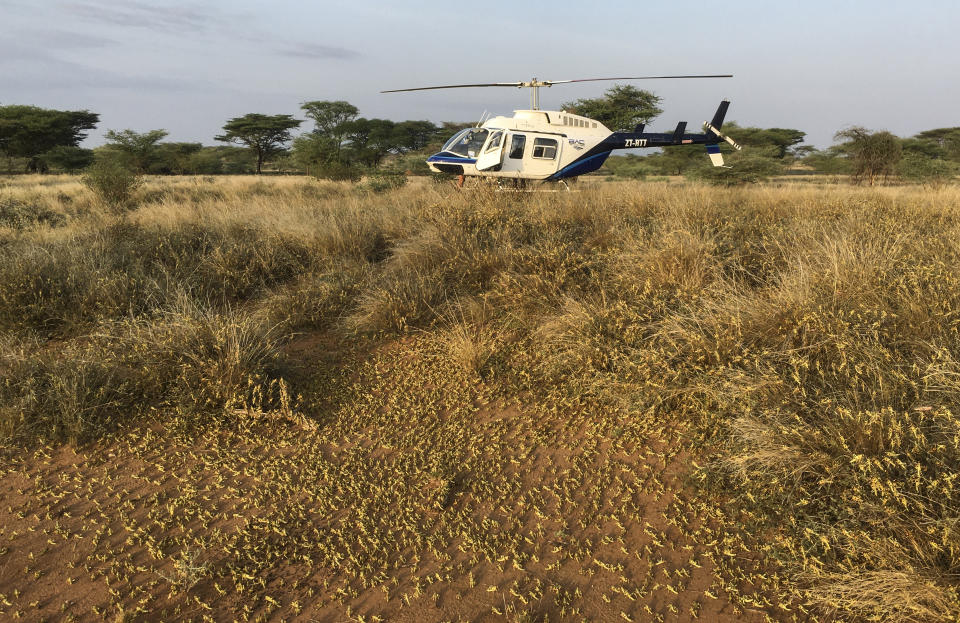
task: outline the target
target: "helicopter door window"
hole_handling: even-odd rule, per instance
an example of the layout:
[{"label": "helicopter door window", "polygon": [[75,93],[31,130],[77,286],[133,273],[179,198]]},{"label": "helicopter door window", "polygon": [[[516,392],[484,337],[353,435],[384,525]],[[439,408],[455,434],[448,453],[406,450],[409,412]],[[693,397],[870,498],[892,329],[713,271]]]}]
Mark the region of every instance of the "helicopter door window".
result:
[{"label": "helicopter door window", "polygon": [[532,158],[553,160],[556,156],[558,142],[554,139],[540,138],[535,138],[534,144]]},{"label": "helicopter door window", "polygon": [[503,135],[503,131],[495,131],[491,137],[488,145],[485,151],[490,152],[500,147]]},{"label": "helicopter door window", "polygon": [[510,159],[522,159],[525,146],[525,135],[519,134],[512,135],[512,140],[509,155]]}]

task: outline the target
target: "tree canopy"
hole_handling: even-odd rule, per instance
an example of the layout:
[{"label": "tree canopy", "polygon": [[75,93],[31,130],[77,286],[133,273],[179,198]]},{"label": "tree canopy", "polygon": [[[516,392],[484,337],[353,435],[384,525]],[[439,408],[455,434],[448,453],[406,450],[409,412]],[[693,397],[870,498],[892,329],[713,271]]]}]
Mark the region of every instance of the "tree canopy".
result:
[{"label": "tree canopy", "polygon": [[105,134],[105,138],[109,141],[108,146],[121,154],[123,159],[136,172],[143,173],[160,158],[159,142],[169,134],[166,130],[160,129],[140,133],[127,129],[122,131],[110,130]]},{"label": "tree canopy", "polygon": [[285,114],[275,115],[266,115],[255,113],[251,113],[240,117],[231,119],[223,126],[224,134],[215,137],[216,141],[230,142],[244,145],[252,149],[256,155],[256,171],[258,175],[262,172],[262,165],[266,157],[279,151],[292,137],[290,131],[300,125],[302,121]]},{"label": "tree canopy", "polygon": [[875,178],[881,175],[885,177],[894,174],[902,156],[903,147],[899,138],[888,131],[882,131],[872,132],[866,128],[855,126],[836,133],[835,140],[845,140],[839,147],[850,159],[855,179],[861,183],[865,178],[872,186]]},{"label": "tree canopy", "polygon": [[[912,139],[905,139],[904,150],[918,151],[923,150],[931,157],[942,158],[956,162],[960,162],[960,127],[953,127],[928,130],[915,135]],[[926,150],[919,145],[927,145]]]},{"label": "tree canopy", "polygon": [[[439,137],[446,136],[447,130],[439,128],[431,122],[423,120],[413,120],[398,122],[386,119],[353,118],[345,121],[350,115],[344,114],[336,118],[336,124],[328,121],[332,115],[325,116],[323,125],[318,124],[318,130],[298,137],[294,142],[293,160],[305,167],[321,166],[333,163],[357,163],[369,166],[376,166],[388,155],[402,155],[409,152],[421,150],[436,142]],[[314,102],[313,104],[346,104],[335,102]],[[325,107],[321,107],[325,111],[329,110]]]},{"label": "tree canopy", "polygon": [[314,101],[302,103],[301,107],[307,117],[313,120],[315,125],[314,134],[324,139],[320,141],[314,141],[311,146],[315,148],[319,145],[326,145],[332,147],[335,159],[339,160],[341,147],[347,132],[347,125],[359,116],[359,109],[345,101],[340,100],[336,101]]},{"label": "tree canopy", "polygon": [[86,110],[74,111],[64,111],[21,105],[0,106],[0,151],[8,158],[20,157],[28,159],[28,167],[32,170],[43,170],[44,164],[39,156],[59,146],[77,147],[86,136],[86,131],[95,128],[99,120],[99,115]]},{"label": "tree canopy", "polygon": [[662,99],[650,91],[638,89],[632,86],[618,84],[605,91],[603,98],[581,99],[563,104],[562,109],[593,119],[602,123],[611,130],[633,130],[637,124],[647,124],[663,112],[659,105]]},{"label": "tree canopy", "polygon": [[301,105],[301,109],[305,111],[305,115],[315,122],[315,132],[322,134],[330,134],[335,132],[345,124],[359,117],[359,109],[345,101],[339,100],[337,101],[316,101],[306,102]]},{"label": "tree canopy", "polygon": [[736,123],[730,122],[724,125],[723,131],[745,147],[771,147],[775,149],[768,152],[772,157],[783,159],[790,155],[795,147],[803,142],[806,136],[805,132],[796,129],[776,128],[740,127]]},{"label": "tree canopy", "polygon": [[78,171],[84,169],[92,163],[94,159],[94,153],[92,150],[70,145],[60,145],[46,152],[41,156],[45,165],[54,167],[63,171],[72,172]]},{"label": "tree canopy", "polygon": [[663,149],[660,153],[651,154],[644,158],[655,172],[665,175],[682,175],[690,169],[701,165],[707,156],[703,145],[682,145]]}]

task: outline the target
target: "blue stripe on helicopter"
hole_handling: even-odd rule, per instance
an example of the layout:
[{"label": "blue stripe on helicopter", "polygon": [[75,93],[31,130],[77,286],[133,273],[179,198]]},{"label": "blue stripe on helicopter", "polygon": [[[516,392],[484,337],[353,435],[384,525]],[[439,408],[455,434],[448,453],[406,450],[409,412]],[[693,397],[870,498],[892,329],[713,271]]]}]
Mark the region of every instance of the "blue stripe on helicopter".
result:
[{"label": "blue stripe on helicopter", "polygon": [[470,158],[458,156],[453,154],[444,155],[451,152],[443,152],[430,156],[427,160],[428,163],[443,163],[466,164],[474,164],[477,160],[474,158]]},{"label": "blue stripe on helicopter", "polygon": [[610,154],[609,150],[594,155],[585,157],[573,163],[562,169],[548,178],[550,180],[555,180],[567,177],[573,177],[594,171],[600,168]]},{"label": "blue stripe on helicopter", "polygon": [[709,154],[717,154],[721,153],[720,148],[718,144],[707,144],[706,149]]}]

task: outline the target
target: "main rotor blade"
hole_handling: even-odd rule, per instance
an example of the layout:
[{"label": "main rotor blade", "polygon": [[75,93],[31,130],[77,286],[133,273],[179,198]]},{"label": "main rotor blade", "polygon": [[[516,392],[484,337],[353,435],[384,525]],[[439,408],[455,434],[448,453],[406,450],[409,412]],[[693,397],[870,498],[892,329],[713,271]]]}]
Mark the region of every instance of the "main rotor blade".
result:
[{"label": "main rotor blade", "polygon": [[381,91],[381,93],[403,92],[410,91],[432,90],[437,89],[463,88],[476,87],[518,87],[523,86],[523,82],[515,82],[511,83],[489,83],[467,84],[450,85],[423,87],[402,89],[398,89]]},{"label": "main rotor blade", "polygon": [[628,77],[606,78],[599,78],[564,80],[544,81],[550,84],[569,83],[596,81],[625,80],[642,80],[665,79],[679,79],[702,78],[732,78],[733,74],[725,74],[721,75],[681,75],[659,76]]}]

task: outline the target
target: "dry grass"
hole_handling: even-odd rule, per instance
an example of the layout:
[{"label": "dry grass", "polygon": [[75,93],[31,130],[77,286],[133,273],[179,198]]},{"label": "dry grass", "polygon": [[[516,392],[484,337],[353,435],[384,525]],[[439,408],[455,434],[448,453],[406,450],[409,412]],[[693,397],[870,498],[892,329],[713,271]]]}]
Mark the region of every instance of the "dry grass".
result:
[{"label": "dry grass", "polygon": [[[721,190],[681,183],[584,185],[582,193],[526,194],[463,192],[425,182],[374,195],[348,184],[286,179],[149,179],[137,210],[122,218],[109,216],[72,178],[16,178],[0,186],[0,202],[32,208],[14,225],[0,223],[0,421],[13,457],[61,440],[103,440],[160,488],[207,460],[202,475],[206,506],[195,491],[170,498],[208,525],[139,516],[133,494],[116,498],[135,506],[123,527],[131,539],[177,539],[156,550],[154,575],[167,573],[175,551],[219,551],[192,596],[220,614],[258,618],[414,616],[425,619],[499,617],[648,620],[823,617],[901,621],[955,620],[960,611],[956,577],[960,569],[960,420],[960,191],[803,185]],[[30,482],[20,513],[39,522],[64,499],[86,504],[81,484],[51,484],[51,473],[39,464],[6,472]],[[101,612],[133,611],[141,598],[172,616],[189,618],[184,601],[163,601],[147,583],[128,597],[107,598]],[[103,555],[111,582],[133,577],[136,554],[115,549],[76,559],[94,569]],[[196,434],[197,446],[168,446],[150,427]],[[227,473],[243,474],[255,490],[211,485]],[[126,487],[93,466],[83,477]],[[211,459],[221,441],[237,448]],[[295,503],[269,511],[281,495]]]}]

